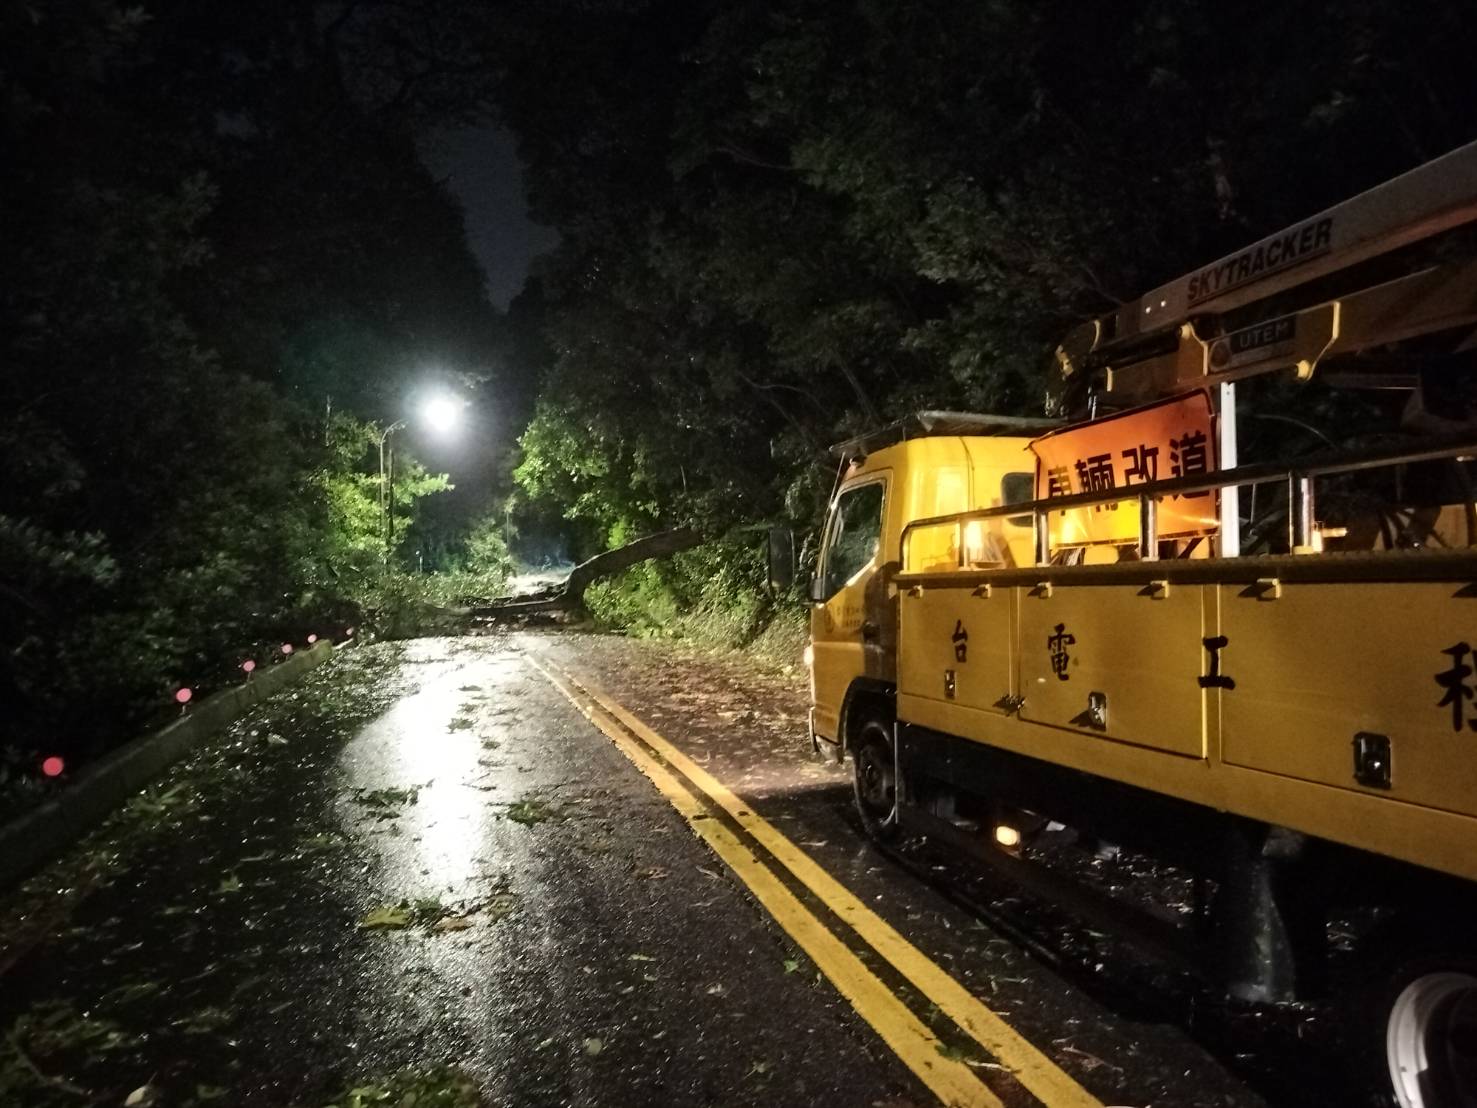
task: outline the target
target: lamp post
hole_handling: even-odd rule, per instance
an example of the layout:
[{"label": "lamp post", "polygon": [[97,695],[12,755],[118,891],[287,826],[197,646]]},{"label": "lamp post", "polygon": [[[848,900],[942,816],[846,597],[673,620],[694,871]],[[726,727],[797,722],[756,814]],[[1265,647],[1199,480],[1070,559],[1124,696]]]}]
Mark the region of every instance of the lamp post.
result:
[{"label": "lamp post", "polygon": [[387,566],[390,562],[393,549],[394,526],[393,483],[393,447],[386,449],[389,438],[397,430],[406,426],[407,421],[403,419],[390,424],[379,437],[381,500],[381,504],[385,517],[385,546],[384,559]]},{"label": "lamp post", "polygon": [[[390,437],[394,432],[407,426],[408,420],[402,419],[387,426],[379,438],[380,463],[381,502],[385,517],[385,565],[389,565],[393,554],[394,532],[393,471],[394,467],[393,447],[388,445]],[[420,419],[437,433],[445,434],[454,430],[461,418],[465,402],[451,396],[437,394],[427,398],[421,406]]]}]

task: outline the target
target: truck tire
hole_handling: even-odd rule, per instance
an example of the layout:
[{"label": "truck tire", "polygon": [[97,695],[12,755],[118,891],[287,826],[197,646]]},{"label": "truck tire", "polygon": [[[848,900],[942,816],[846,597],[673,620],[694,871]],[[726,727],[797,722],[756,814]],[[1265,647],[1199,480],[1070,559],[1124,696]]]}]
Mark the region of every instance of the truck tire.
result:
[{"label": "truck tire", "polygon": [[895,768],[892,731],[888,724],[876,718],[869,718],[860,726],[852,743],[854,799],[857,811],[868,835],[881,844],[893,841],[898,833]]},{"label": "truck tire", "polygon": [[1477,1108],[1477,962],[1470,957],[1422,958],[1408,963],[1394,974],[1374,1012],[1371,1051],[1382,1058],[1389,1103],[1400,1108]]}]

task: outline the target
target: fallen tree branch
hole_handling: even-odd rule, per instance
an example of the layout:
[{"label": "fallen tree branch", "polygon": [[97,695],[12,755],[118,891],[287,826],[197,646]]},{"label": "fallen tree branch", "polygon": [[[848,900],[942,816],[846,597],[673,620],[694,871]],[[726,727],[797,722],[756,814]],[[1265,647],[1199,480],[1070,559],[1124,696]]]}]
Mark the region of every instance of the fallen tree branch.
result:
[{"label": "fallen tree branch", "polygon": [[524,599],[501,599],[493,604],[473,607],[470,614],[479,617],[576,611],[582,607],[584,594],[590,585],[599,580],[613,576],[644,561],[667,557],[699,545],[704,537],[689,528],[679,528],[644,537],[616,549],[599,554],[576,566],[556,593]]}]

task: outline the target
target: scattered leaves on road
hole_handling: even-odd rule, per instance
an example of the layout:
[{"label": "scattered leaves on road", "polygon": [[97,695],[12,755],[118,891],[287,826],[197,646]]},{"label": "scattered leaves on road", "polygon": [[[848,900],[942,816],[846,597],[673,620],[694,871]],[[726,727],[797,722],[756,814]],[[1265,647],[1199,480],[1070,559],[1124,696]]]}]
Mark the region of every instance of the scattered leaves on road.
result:
[{"label": "scattered leaves on road", "polygon": [[596,1056],[602,1053],[605,1047],[604,1041],[598,1037],[590,1037],[583,1040],[583,1049],[586,1054],[592,1056]]},{"label": "scattered leaves on road", "polygon": [[509,915],[516,907],[518,903],[518,894],[506,891],[502,891],[492,895],[478,907],[479,912],[488,918],[490,922],[495,922]]},{"label": "scattered leaves on road", "polygon": [[561,808],[536,795],[532,795],[514,802],[509,805],[505,814],[508,819],[525,826],[530,826],[561,817]]},{"label": "scattered leaves on road", "polygon": [[49,1000],[36,1004],[18,1017],[0,1038],[0,1104],[52,1103],[46,1095],[60,1093],[71,1102],[95,1102],[96,1096],[63,1076],[68,1070],[100,1061],[115,1065],[119,1057],[140,1041],[111,1020],[79,1014],[67,1001]]},{"label": "scattered leaves on road", "polygon": [[509,915],[518,905],[518,895],[508,891],[499,891],[480,901],[448,905],[433,897],[401,900],[398,904],[375,907],[360,920],[359,929],[387,931],[421,928],[432,934],[454,933],[471,929],[479,916],[492,924]]},{"label": "scattered leaves on road", "polygon": [[477,1084],[467,1072],[454,1065],[403,1070],[389,1077],[372,1079],[349,1087],[325,1108],[428,1108],[479,1108],[481,1097]]},{"label": "scattered leaves on road", "polygon": [[152,981],[139,981],[126,983],[111,990],[103,996],[99,1002],[99,1007],[106,1009],[122,1007],[138,1002],[151,999],[160,994],[161,988],[159,983]]},{"label": "scattered leaves on road", "polygon": [[224,1009],[212,1006],[201,1009],[187,1017],[173,1021],[172,1025],[187,1034],[209,1034],[220,1030],[232,1022],[233,1015]]},{"label": "scattered leaves on road", "polygon": [[996,1069],[1003,1068],[978,1056],[975,1052],[953,1045],[940,1042],[936,1047],[938,1054],[948,1060],[961,1063],[974,1068]]},{"label": "scattered leaves on road", "polygon": [[130,799],[125,808],[126,815],[152,822],[159,822],[175,819],[198,807],[198,801],[188,789],[184,781],[165,789],[157,786],[149,789]]},{"label": "scattered leaves on road", "polygon": [[408,905],[401,905],[383,906],[371,910],[360,920],[359,927],[365,930],[395,930],[409,927],[413,921]]},{"label": "scattered leaves on road", "polygon": [[296,848],[295,854],[299,857],[333,850],[344,845],[346,840],[339,834],[332,832],[321,832],[301,841]]},{"label": "scattered leaves on road", "polygon": [[354,790],[354,801],[369,810],[375,819],[380,820],[397,819],[401,814],[403,808],[416,804],[421,786],[389,787],[371,790],[360,787]]}]

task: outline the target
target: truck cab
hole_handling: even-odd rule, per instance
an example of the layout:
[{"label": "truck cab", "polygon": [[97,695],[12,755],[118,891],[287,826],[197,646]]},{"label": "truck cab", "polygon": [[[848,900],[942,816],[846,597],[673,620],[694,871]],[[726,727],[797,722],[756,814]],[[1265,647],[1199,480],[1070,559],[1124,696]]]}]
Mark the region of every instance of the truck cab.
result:
[{"label": "truck cab", "polygon": [[[896,683],[897,590],[893,580],[900,567],[901,535],[910,524],[923,519],[1032,500],[1035,466],[1028,448],[1032,435],[1057,426],[1052,420],[927,411],[833,448],[842,468],[824,529],[816,574],[811,583],[811,730],[813,741],[834,744],[840,757],[849,747],[848,726],[854,731],[863,720],[858,705],[869,704],[869,715],[885,714]],[[993,520],[964,537],[974,564],[1008,567],[1031,564],[1032,522],[1030,515]],[[950,566],[959,564],[960,554],[953,534],[941,536],[936,550],[915,549],[914,554]]]}]

